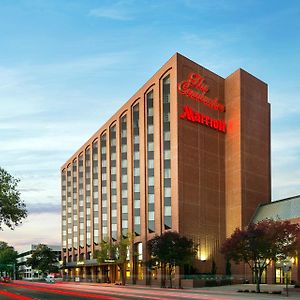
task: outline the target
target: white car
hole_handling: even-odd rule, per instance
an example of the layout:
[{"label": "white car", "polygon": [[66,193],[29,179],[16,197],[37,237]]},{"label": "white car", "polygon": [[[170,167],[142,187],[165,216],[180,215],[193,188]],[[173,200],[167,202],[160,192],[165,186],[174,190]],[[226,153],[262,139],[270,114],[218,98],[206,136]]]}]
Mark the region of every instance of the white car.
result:
[{"label": "white car", "polygon": [[55,281],[54,275],[48,275],[45,280],[46,280],[46,282],[50,283],[54,283]]}]

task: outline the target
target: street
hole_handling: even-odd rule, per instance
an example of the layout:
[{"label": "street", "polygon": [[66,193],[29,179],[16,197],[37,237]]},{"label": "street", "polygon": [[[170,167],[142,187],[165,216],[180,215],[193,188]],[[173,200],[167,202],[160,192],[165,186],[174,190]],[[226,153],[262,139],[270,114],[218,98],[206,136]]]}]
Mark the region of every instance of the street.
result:
[{"label": "street", "polygon": [[[16,281],[11,283],[4,283],[0,285],[0,300],[7,300],[17,299],[22,300],[70,300],[93,299],[104,299],[108,300],[127,299],[149,299],[153,300],[178,299],[227,300],[234,299],[259,299],[261,300],[286,299],[285,295],[260,294],[244,293],[237,293],[235,287],[219,287],[215,289],[206,288],[196,289],[164,289],[156,287],[149,288],[144,286],[122,286],[91,284],[67,283],[56,283],[52,284],[46,283],[35,283],[23,281]],[[299,294],[291,294],[289,299],[299,299]]]}]

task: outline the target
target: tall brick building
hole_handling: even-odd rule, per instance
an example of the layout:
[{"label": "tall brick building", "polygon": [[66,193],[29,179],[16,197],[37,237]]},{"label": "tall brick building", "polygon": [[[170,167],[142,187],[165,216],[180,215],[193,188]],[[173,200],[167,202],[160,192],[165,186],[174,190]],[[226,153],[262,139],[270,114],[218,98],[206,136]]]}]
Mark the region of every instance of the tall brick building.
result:
[{"label": "tall brick building", "polygon": [[[200,272],[210,272],[213,259],[217,264],[218,272],[224,272],[225,264],[218,250],[221,243],[235,228],[247,225],[258,204],[270,202],[270,107],[267,96],[267,85],[242,69],[236,71],[225,79],[179,54],[175,55],[113,115],[61,168],[62,184],[62,239],[65,275],[78,280],[84,279],[101,280],[101,267],[93,257],[93,253],[101,241],[114,241],[122,234],[135,233],[134,247],[136,255],[131,254],[126,275],[136,282],[144,281],[148,275],[155,279],[157,270],[148,271],[142,263],[147,257],[146,241],[167,230],[173,230],[194,239],[199,248],[195,265]],[[114,267],[109,265],[109,276],[112,281],[117,280],[119,275]]]}]

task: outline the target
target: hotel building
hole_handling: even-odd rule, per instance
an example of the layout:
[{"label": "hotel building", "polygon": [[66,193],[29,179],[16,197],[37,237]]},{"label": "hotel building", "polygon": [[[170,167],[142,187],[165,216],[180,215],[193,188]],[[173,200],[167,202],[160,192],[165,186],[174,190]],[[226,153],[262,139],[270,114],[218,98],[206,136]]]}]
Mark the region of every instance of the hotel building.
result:
[{"label": "hotel building", "polygon": [[[128,265],[127,276],[134,282],[145,282],[149,271],[152,278],[156,278],[155,270],[150,271],[141,263],[148,258],[146,241],[168,230],[176,231],[193,239],[198,246],[198,254],[194,264],[200,272],[210,272],[213,260],[217,264],[218,273],[225,273],[225,262],[219,251],[220,244],[238,227],[247,226],[259,204],[270,202],[270,107],[265,83],[240,68],[225,79],[177,53],[122,106],[61,168],[62,210],[62,251],[65,277],[77,280],[102,281],[102,267],[92,255],[102,241],[116,241],[120,235],[135,233],[134,246]],[[111,264],[108,269],[111,282],[119,279],[116,269]]]}]

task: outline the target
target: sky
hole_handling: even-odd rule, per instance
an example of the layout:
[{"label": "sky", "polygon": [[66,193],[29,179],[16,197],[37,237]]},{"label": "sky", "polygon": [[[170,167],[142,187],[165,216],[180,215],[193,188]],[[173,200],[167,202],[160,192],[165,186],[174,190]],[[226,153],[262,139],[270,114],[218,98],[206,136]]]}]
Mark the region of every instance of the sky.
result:
[{"label": "sky", "polygon": [[0,0],[0,166],[21,180],[19,188],[29,211],[27,219],[13,231],[6,228],[0,233],[0,238],[19,250],[26,249],[33,243],[60,244],[60,166],[173,55],[178,52],[225,78],[239,68],[243,68],[268,84],[271,107],[272,133],[272,201],[300,194],[300,71],[300,2],[296,0],[285,1],[269,0],[125,0],[121,1],[83,0]]}]

